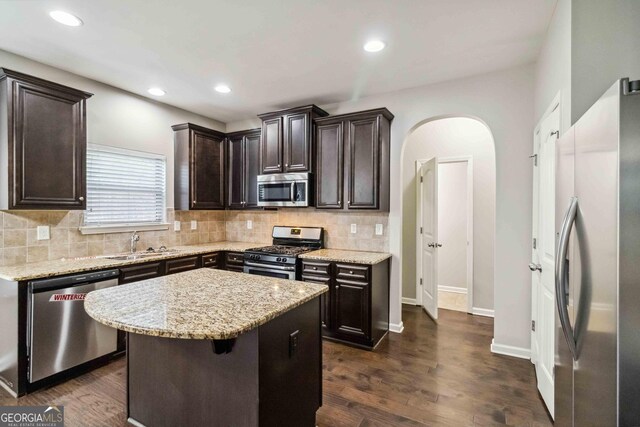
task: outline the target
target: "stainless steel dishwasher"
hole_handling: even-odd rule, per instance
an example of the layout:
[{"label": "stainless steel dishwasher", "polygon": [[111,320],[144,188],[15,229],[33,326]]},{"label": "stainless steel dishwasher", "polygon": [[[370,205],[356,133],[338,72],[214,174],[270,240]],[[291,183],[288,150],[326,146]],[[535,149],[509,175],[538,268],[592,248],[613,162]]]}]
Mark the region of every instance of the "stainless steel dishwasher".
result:
[{"label": "stainless steel dishwasher", "polygon": [[32,383],[117,350],[117,330],[103,325],[89,317],[84,309],[84,297],[89,292],[118,285],[119,269],[32,281],[28,285],[28,317],[27,340],[29,360],[28,381]]}]

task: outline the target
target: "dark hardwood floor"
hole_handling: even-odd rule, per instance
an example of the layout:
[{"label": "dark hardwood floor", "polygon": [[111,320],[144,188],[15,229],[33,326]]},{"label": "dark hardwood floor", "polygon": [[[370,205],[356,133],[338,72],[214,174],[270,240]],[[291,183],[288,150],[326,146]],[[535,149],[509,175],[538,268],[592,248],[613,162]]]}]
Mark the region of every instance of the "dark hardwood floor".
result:
[{"label": "dark hardwood floor", "polygon": [[[317,415],[317,426],[501,426],[552,426],[537,391],[533,366],[529,361],[496,355],[489,352],[493,329],[493,319],[441,309],[438,327],[418,308],[405,306],[403,312],[404,334],[389,334],[374,353],[329,342],[324,342],[324,403]],[[126,426],[125,404],[125,386],[126,370],[125,359],[121,358],[106,366],[64,383],[17,400],[0,390],[0,405],[37,405],[52,404],[65,405],[66,427]]]}]

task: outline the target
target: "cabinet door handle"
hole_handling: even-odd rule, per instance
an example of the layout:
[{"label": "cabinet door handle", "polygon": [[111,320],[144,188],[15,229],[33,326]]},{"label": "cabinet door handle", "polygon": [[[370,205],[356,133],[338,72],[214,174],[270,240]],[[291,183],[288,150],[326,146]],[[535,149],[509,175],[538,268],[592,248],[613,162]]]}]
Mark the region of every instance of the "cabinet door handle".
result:
[{"label": "cabinet door handle", "polygon": [[336,285],[335,288],[337,291],[340,287],[340,285]]},{"label": "cabinet door handle", "polygon": [[196,200],[194,199],[192,203],[195,204],[196,204]]},{"label": "cabinet door handle", "polygon": [[278,164],[277,167],[280,168],[281,166],[281,164]]},{"label": "cabinet door handle", "polygon": [[84,197],[82,196],[81,196],[77,199],[80,201],[84,201]]},{"label": "cabinet door handle", "polygon": [[285,164],[285,168],[286,166],[288,169],[289,164],[287,164],[289,163]]},{"label": "cabinet door handle", "polygon": [[350,269],[349,274],[353,275],[355,273],[351,270]]}]

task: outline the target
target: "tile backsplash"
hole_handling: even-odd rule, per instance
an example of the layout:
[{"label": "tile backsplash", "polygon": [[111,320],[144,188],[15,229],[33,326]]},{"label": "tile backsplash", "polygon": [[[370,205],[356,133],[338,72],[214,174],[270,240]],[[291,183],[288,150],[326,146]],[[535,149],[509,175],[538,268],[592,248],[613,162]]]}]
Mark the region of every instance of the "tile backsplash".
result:
[{"label": "tile backsplash", "polygon": [[[312,208],[304,209],[284,209],[276,211],[226,211],[226,240],[233,241],[252,241],[269,244],[271,240],[272,227],[276,225],[291,226],[318,226],[325,228],[325,247],[335,249],[361,250],[368,251],[389,252],[389,247],[387,230],[388,226],[388,213],[349,213],[324,210],[316,210]],[[375,235],[375,224],[383,224],[383,235]],[[350,224],[357,224],[357,231],[354,235],[350,231]],[[246,229],[248,220],[252,221],[253,230]]]},{"label": "tile backsplash", "polygon": [[[168,209],[167,214],[168,230],[139,232],[140,240],[137,245],[139,250],[164,245],[168,247],[220,241],[226,240],[270,244],[272,226],[277,225],[302,226],[320,226],[325,228],[325,246],[329,248],[375,251],[388,251],[388,213],[351,213],[324,211],[309,208],[272,211],[176,211]],[[0,211],[0,266],[65,258],[101,255],[128,251],[131,232],[119,233],[83,235],[78,230],[82,220],[82,211]],[[37,226],[50,226],[50,240],[37,240]],[[375,224],[383,224],[383,235],[375,235]],[[181,221],[181,230],[176,232],[173,226],[174,221]],[[357,223],[357,234],[350,233],[350,226]],[[197,230],[191,231],[191,220],[197,221]],[[247,229],[247,221],[252,221],[252,229]]]}]

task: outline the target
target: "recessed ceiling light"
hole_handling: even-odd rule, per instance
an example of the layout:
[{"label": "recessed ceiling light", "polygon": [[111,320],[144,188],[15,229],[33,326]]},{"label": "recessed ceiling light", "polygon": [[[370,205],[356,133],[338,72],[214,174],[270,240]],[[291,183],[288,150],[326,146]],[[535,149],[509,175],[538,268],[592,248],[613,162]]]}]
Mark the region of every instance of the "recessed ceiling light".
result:
[{"label": "recessed ceiling light", "polygon": [[50,17],[61,24],[69,26],[76,27],[83,25],[83,21],[78,17],[70,13],[60,10],[56,10],[49,13]]},{"label": "recessed ceiling light", "polygon": [[364,46],[364,50],[368,52],[378,52],[382,50],[386,47],[386,45],[383,41],[379,40],[372,40],[367,42]]},{"label": "recessed ceiling light", "polygon": [[222,93],[229,93],[231,92],[231,88],[228,86],[224,84],[219,84],[214,88],[217,92]]},{"label": "recessed ceiling light", "polygon": [[162,96],[166,94],[166,93],[167,92],[162,89],[157,87],[153,87],[149,89],[148,88],[148,93],[155,96]]}]

